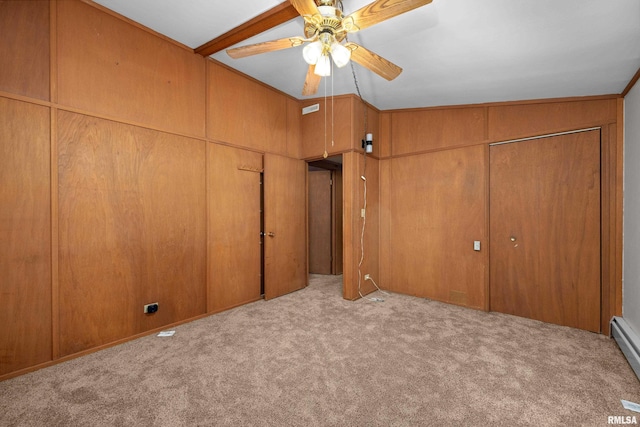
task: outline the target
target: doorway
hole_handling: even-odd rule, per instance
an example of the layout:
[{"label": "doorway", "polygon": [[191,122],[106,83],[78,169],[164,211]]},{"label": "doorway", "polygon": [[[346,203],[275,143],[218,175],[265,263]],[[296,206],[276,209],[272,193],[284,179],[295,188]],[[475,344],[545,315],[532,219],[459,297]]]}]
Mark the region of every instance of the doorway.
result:
[{"label": "doorway", "polygon": [[343,271],[343,239],[342,232],[343,220],[342,155],[308,163],[309,186],[308,190],[309,258],[309,274],[341,275]]}]

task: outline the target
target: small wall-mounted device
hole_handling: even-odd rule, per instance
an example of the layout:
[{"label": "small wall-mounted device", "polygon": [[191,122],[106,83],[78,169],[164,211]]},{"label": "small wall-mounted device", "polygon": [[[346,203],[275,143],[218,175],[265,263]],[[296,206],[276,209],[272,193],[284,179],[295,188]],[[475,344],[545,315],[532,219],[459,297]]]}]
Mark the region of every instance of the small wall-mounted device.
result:
[{"label": "small wall-mounted device", "polygon": [[150,303],[152,304],[148,304],[144,305],[144,313],[147,314],[152,314],[158,311],[159,305],[158,303]]},{"label": "small wall-mounted device", "polygon": [[372,133],[367,133],[365,138],[362,142],[362,147],[365,151],[367,153],[371,153],[373,152],[373,148],[372,144],[373,138]]}]

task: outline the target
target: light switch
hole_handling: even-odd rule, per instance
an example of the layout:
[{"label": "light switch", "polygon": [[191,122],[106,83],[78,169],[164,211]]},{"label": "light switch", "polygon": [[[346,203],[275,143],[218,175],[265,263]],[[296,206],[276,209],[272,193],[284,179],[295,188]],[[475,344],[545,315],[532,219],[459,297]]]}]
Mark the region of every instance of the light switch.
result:
[{"label": "light switch", "polygon": [[474,251],[480,251],[480,241],[474,241],[474,246],[473,244]]}]

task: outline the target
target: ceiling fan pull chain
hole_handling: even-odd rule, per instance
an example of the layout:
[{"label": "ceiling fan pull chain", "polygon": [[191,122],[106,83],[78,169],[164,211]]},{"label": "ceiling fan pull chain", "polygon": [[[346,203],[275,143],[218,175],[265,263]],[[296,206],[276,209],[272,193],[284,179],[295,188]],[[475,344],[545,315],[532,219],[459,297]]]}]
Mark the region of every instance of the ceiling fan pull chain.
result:
[{"label": "ceiling fan pull chain", "polygon": [[324,149],[323,158],[327,158],[328,157],[327,148],[327,88],[326,77],[324,80]]},{"label": "ceiling fan pull chain", "polygon": [[331,108],[332,106],[331,115],[331,143],[332,149],[334,146],[334,78],[333,61],[331,64],[332,69],[331,80],[331,99],[332,103]]}]

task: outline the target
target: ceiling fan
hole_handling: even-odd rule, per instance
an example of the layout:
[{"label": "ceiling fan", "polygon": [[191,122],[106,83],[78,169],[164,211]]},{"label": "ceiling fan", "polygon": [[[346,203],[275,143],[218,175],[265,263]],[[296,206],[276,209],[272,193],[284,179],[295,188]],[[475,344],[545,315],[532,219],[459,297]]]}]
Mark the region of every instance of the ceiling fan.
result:
[{"label": "ceiling fan", "polygon": [[347,34],[355,32],[430,3],[433,0],[376,0],[345,17],[336,4],[336,0],[289,0],[292,5],[304,19],[304,37],[292,37],[234,48],[227,50],[228,55],[235,59],[253,55],[295,47],[308,43],[303,49],[303,57],[309,65],[302,95],[315,95],[322,77],[331,75],[331,58],[337,67],[342,67],[352,60],[388,80],[393,80],[402,72],[402,68],[359,45],[347,40]]}]

